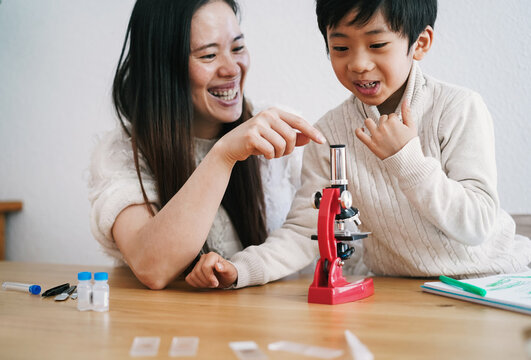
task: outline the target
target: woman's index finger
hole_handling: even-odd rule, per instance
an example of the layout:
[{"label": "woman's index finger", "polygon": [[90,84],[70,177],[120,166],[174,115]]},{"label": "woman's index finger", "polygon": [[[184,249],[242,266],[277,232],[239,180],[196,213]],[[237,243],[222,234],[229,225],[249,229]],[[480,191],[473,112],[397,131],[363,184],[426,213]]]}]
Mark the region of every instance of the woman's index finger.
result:
[{"label": "woman's index finger", "polygon": [[280,118],[293,128],[299,131],[306,136],[317,143],[322,144],[326,142],[326,140],[322,133],[315,128],[302,118],[294,114],[278,109],[277,110]]}]

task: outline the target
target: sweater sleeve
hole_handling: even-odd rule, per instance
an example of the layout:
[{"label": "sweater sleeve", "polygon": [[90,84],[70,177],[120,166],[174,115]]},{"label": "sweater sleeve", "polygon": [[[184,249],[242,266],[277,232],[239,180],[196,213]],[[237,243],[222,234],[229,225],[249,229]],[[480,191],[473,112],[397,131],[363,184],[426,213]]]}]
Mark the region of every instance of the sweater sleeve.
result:
[{"label": "sweater sleeve", "polygon": [[437,131],[440,148],[440,160],[424,156],[419,138],[414,138],[396,154],[384,160],[385,166],[397,179],[404,194],[416,209],[449,238],[466,245],[478,245],[487,239],[494,228],[498,204],[495,156],[494,151],[494,136],[491,116],[480,96],[472,92],[461,92],[456,95],[440,118]]},{"label": "sweater sleeve", "polygon": [[251,246],[236,254],[230,259],[238,271],[237,288],[253,285],[259,285],[285,277],[303,268],[312,262],[318,255],[318,243],[310,239],[311,235],[316,233],[318,211],[311,207],[311,197],[314,192],[320,190],[329,184],[328,165],[329,150],[327,144],[321,145],[312,142],[305,147],[303,157],[301,177],[301,186],[296,194],[285,222],[282,227],[271,233],[264,243],[258,246]]},{"label": "sweater sleeve", "polygon": [[262,156],[259,156],[262,184],[266,209],[267,230],[268,234],[281,227],[285,220],[297,190],[300,188],[300,179],[303,149],[297,148],[291,154],[278,158],[269,160]]},{"label": "sweater sleeve", "polygon": [[[133,153],[130,140],[121,128],[119,127],[105,134],[96,146],[91,157],[89,182],[88,187],[91,206],[90,223],[92,233],[96,240],[102,245],[105,252],[115,258],[123,261],[123,257],[117,247],[112,236],[112,228],[117,217],[123,209],[131,205],[144,203],[144,199],[142,194],[133,159]],[[158,198],[154,182],[142,158],[139,158],[141,174],[145,190],[149,200],[157,206]]]}]

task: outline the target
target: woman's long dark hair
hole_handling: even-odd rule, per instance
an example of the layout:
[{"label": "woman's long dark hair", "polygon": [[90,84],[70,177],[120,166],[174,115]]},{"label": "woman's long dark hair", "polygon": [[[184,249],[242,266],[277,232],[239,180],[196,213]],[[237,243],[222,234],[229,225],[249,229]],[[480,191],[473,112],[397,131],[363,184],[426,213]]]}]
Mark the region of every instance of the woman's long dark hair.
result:
[{"label": "woman's long dark hair", "polygon": [[[184,184],[195,169],[192,127],[194,113],[189,78],[190,33],[192,17],[197,10],[212,0],[138,0],[133,9],[113,84],[113,99],[115,108],[122,125],[131,138],[135,165],[146,205],[152,211],[142,181],[139,165],[139,152],[144,157],[155,179],[161,208],[165,205]],[[263,243],[267,235],[265,223],[265,204],[258,160],[254,155],[243,161],[237,162],[233,169],[222,203],[229,216],[244,247]],[[252,116],[251,110],[244,98],[242,116],[233,123],[224,125],[219,136],[223,135]],[[238,14],[238,6],[234,0],[223,0]],[[124,118],[131,123],[131,132],[127,127]]]}]

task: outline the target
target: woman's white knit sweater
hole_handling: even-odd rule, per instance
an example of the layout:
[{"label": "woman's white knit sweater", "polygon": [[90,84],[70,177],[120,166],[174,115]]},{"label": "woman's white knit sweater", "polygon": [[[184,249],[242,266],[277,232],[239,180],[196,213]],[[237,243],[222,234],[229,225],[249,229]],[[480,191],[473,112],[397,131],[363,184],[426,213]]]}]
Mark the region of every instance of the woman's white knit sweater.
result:
[{"label": "woman's white knit sweater", "polygon": [[[124,259],[112,237],[112,228],[117,217],[123,209],[131,205],[145,203],[142,194],[133,159],[133,154],[130,137],[124,132],[120,125],[101,137],[91,157],[89,188],[89,199],[92,205],[91,209],[90,224],[93,235],[102,246],[105,253],[115,258],[118,264],[124,264]],[[280,227],[284,221],[294,195],[300,184],[300,174],[303,149],[297,148],[291,155],[267,161],[264,157],[259,157],[260,168],[266,208],[266,225],[268,233]],[[227,259],[243,247],[225,209],[220,205],[213,222],[203,249],[216,252]],[[155,181],[142,156],[139,154],[139,164],[144,187],[148,198],[156,207],[160,207]],[[195,163],[199,164],[217,140],[208,140],[195,138]]]},{"label": "woman's white knit sweater", "polygon": [[371,152],[354,134],[356,128],[363,127],[365,118],[371,117],[377,124],[380,116],[377,107],[366,105],[353,96],[324,116],[315,126],[327,137],[328,144],[322,145],[311,143],[305,148],[300,189],[297,193],[284,226],[272,234],[264,245],[245,249],[231,258],[239,272],[238,287],[265,283],[282,277],[309,263],[316,253],[316,244],[308,238],[316,232],[317,211],[310,207],[311,194],[329,185],[329,144],[346,144],[348,187],[353,196],[353,205],[360,209],[361,230],[373,232],[363,243],[365,263],[374,274],[397,276],[434,276],[443,274],[461,277],[524,271],[531,261],[531,242],[528,238],[515,234],[515,224],[511,217],[499,207],[492,118],[480,96],[472,91],[440,82],[423,74],[415,61],[403,96],[410,101],[412,116],[417,125],[418,135],[394,155],[382,161]]}]

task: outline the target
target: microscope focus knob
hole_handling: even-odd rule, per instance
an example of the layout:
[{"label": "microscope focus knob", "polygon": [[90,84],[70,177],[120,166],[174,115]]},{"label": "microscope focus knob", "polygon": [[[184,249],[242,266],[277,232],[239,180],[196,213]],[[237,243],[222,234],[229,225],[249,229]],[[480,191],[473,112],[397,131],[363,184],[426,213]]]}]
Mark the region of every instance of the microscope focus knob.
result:
[{"label": "microscope focus knob", "polygon": [[347,190],[344,190],[341,194],[339,199],[342,207],[345,209],[349,209],[352,205],[352,197],[351,193]]},{"label": "microscope focus knob", "polygon": [[322,196],[321,192],[318,191],[314,193],[311,198],[312,205],[314,209],[319,209]]}]

